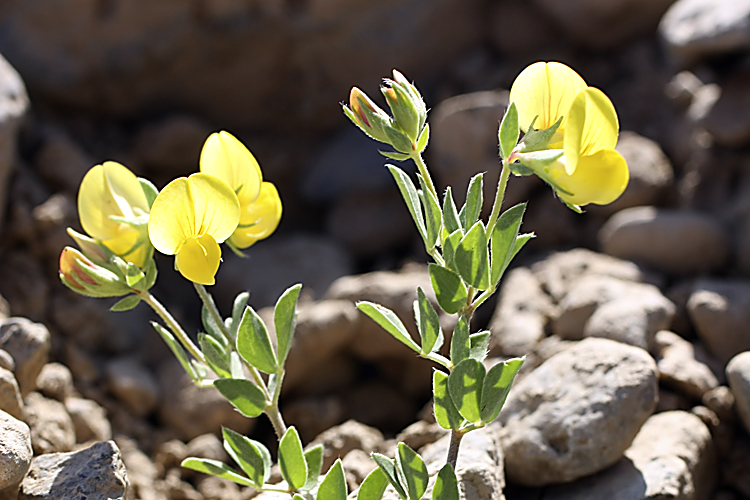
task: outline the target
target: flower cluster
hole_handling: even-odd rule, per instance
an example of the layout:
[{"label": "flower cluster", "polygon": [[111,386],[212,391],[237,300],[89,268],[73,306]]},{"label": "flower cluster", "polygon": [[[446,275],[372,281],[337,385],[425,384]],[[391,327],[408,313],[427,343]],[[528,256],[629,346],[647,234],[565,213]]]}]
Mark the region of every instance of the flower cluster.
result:
[{"label": "flower cluster", "polygon": [[94,167],[84,177],[78,193],[78,208],[81,225],[88,236],[69,230],[81,250],[65,247],[60,259],[60,277],[65,284],[77,292],[97,296],[117,296],[140,290],[136,283],[153,285],[153,280],[140,281],[152,264],[153,249],[168,255],[175,255],[175,266],[184,277],[198,284],[212,285],[221,259],[220,243],[226,242],[237,252],[272,234],[280,221],[282,210],[280,198],[274,184],[263,181],[260,166],[248,149],[231,134],[223,131],[211,135],[204,145],[200,159],[200,172],[173,180],[160,193],[149,181],[137,177],[123,165],[110,161]]}]

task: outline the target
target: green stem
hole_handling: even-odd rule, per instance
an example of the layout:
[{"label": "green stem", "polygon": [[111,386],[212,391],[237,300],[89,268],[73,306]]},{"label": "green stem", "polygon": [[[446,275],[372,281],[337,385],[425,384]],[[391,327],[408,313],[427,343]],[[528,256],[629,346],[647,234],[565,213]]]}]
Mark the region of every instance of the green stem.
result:
[{"label": "green stem", "polygon": [[187,334],[180,325],[162,304],[152,295],[147,290],[139,293],[140,298],[152,308],[168,326],[181,343],[195,359],[208,366],[203,354],[191,340]]},{"label": "green stem", "polygon": [[279,440],[283,437],[287,430],[286,426],[280,412],[278,408],[278,401],[265,409],[265,413],[271,422],[278,440]]},{"label": "green stem", "polygon": [[450,371],[451,361],[445,357],[436,352],[433,352],[426,355],[421,356],[424,358],[432,361],[444,367]]},{"label": "green stem", "polygon": [[[498,182],[496,194],[491,213],[488,220],[486,233],[488,238],[490,238],[494,230],[495,225],[500,214],[510,172],[510,161],[503,161],[501,174]],[[512,156],[508,159],[512,160]]]},{"label": "green stem", "polygon": [[435,197],[436,200],[440,200],[426,165],[420,153],[414,152],[411,157],[415,163],[420,173],[423,178],[428,189]]}]

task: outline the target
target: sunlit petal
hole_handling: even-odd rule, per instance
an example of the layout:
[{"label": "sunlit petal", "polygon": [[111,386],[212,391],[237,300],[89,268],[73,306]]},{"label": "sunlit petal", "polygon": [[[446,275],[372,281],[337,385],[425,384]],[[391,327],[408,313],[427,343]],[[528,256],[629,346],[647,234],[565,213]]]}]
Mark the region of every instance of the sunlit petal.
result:
[{"label": "sunlit petal", "polygon": [[569,110],[564,138],[567,173],[572,175],[577,167],[579,157],[592,155],[606,149],[613,149],[617,143],[619,128],[618,118],[614,107],[608,97],[601,90],[589,87],[579,92]]},{"label": "sunlit petal", "polygon": [[282,204],[276,188],[271,182],[263,182],[258,199],[253,203],[243,207],[240,223],[234,233],[229,239],[230,243],[241,249],[249,247],[256,242],[269,236],[276,230],[282,215]]},{"label": "sunlit petal", "polygon": [[235,231],[240,219],[240,202],[231,187],[217,177],[204,173],[197,173],[191,175],[188,179],[190,194],[195,213],[195,223],[193,235],[209,234],[219,243],[224,241]]},{"label": "sunlit petal", "polygon": [[207,285],[213,285],[215,282],[215,275],[218,269],[221,258],[221,250],[218,244],[211,235],[207,234],[201,236],[189,238],[177,253],[175,262],[178,270],[185,278],[196,283]]},{"label": "sunlit petal", "polygon": [[[510,93],[510,101],[515,102],[518,109],[519,121],[522,130],[526,132],[529,125],[536,115],[538,117],[533,128],[540,129],[550,128],[561,116],[565,116],[577,94],[586,87],[586,83],[574,70],[563,64],[555,62],[538,62],[529,66],[520,73],[513,83]],[[560,138],[565,128],[565,118],[558,132]]]},{"label": "sunlit petal", "polygon": [[581,206],[591,203],[602,205],[611,203],[621,195],[627,186],[629,179],[629,171],[625,159],[616,151],[612,149],[606,149],[591,155],[580,157],[575,172],[571,175],[567,174],[562,162],[559,169],[550,172],[550,179],[566,193],[557,190],[560,198],[572,204]]},{"label": "sunlit petal", "polygon": [[253,155],[241,142],[228,132],[222,131],[210,135],[203,147],[200,158],[200,171],[214,175],[224,181],[236,192],[241,204],[251,203],[258,197],[262,180],[262,174],[259,164]]},{"label": "sunlit petal", "polygon": [[152,205],[148,223],[148,233],[152,244],[159,252],[169,255],[175,254],[188,238],[198,235],[195,232],[195,211],[191,199],[188,179],[183,177],[174,180],[162,189]]}]

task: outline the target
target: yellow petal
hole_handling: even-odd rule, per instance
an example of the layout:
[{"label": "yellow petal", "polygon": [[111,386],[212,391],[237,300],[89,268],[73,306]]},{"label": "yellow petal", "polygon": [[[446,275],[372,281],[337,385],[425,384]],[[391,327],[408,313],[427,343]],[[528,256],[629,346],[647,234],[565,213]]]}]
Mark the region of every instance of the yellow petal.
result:
[{"label": "yellow petal", "polygon": [[619,128],[618,118],[615,109],[608,97],[600,90],[589,86],[577,95],[568,114],[564,140],[567,173],[571,174],[576,170],[579,156],[589,156],[606,149],[613,149],[617,143]]},{"label": "yellow petal", "polygon": [[229,186],[217,177],[203,173],[196,173],[187,178],[179,178],[174,180],[161,191],[152,205],[148,226],[149,236],[154,247],[161,252],[169,255],[177,253],[188,239],[208,234],[217,242],[224,242],[234,231],[240,219],[240,206],[237,197]]},{"label": "yellow petal", "polygon": [[581,156],[576,169],[572,175],[567,174],[563,165],[550,172],[550,178],[557,186],[571,194],[558,191],[558,197],[572,204],[581,206],[591,203],[603,205],[613,202],[621,195],[627,186],[629,179],[629,171],[625,159],[616,151],[612,149],[607,149],[588,156]]},{"label": "yellow petal", "polygon": [[78,211],[83,229],[92,237],[103,240],[117,237],[119,233],[129,227],[125,224],[112,220],[110,216],[132,218],[149,212],[148,203],[137,178],[129,169],[116,162],[106,162],[90,169],[81,182],[78,195]]},{"label": "yellow petal", "polygon": [[[510,101],[515,102],[518,109],[520,127],[525,132],[536,115],[537,118],[533,128],[540,129],[550,128],[561,116],[565,117],[577,94],[587,86],[585,82],[574,70],[563,64],[555,62],[537,62],[524,69],[515,80],[510,90]],[[565,118],[556,136],[562,137],[565,127]]]},{"label": "yellow petal", "polygon": [[221,250],[218,244],[211,235],[206,234],[201,236],[190,238],[182,246],[176,256],[176,266],[180,273],[188,280],[204,285],[213,285],[215,282],[215,275],[218,269],[221,258]]},{"label": "yellow petal", "polygon": [[259,193],[262,180],[262,174],[259,164],[253,155],[241,142],[228,132],[222,131],[210,135],[203,147],[200,158],[200,171],[214,175],[228,184],[237,195],[242,204],[249,203],[255,200]]},{"label": "yellow petal", "polygon": [[271,182],[263,182],[258,199],[253,203],[243,207],[239,226],[229,240],[232,244],[241,249],[247,248],[256,242],[269,236],[277,229],[282,213],[282,204],[276,188]]}]

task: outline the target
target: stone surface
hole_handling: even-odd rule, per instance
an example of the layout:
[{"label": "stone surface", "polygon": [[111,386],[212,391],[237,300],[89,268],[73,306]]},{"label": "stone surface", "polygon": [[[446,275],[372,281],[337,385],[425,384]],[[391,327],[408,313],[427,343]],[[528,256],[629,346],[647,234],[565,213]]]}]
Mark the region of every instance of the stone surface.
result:
[{"label": "stone surface", "polygon": [[35,388],[35,382],[47,360],[50,347],[50,334],[46,327],[39,323],[35,323],[24,318],[10,318],[0,325],[0,347],[9,353],[13,357],[16,366],[15,375],[23,397]]},{"label": "stone surface", "polygon": [[505,456],[506,474],[509,480],[520,484],[538,486],[572,481],[607,468],[617,462],[631,443],[641,426],[655,409],[658,398],[656,364],[646,351],[606,339],[588,338],[552,357],[522,380],[513,388],[498,421],[502,427],[502,439]]},{"label": "stone surface", "polygon": [[412,424],[399,433],[395,438],[397,442],[403,442],[413,449],[417,450],[440,439],[450,432],[440,426],[434,422],[428,422],[421,420]]},{"label": "stone surface", "polygon": [[727,0],[677,0],[663,17],[659,26],[659,33],[664,40],[670,53],[683,65],[690,65],[712,56],[719,56],[750,47],[750,3],[745,1]]},{"label": "stone surface", "polygon": [[731,359],[726,368],[727,379],[735,399],[737,412],[741,418],[746,429],[750,432],[750,350],[737,355]]},{"label": "stone surface", "polygon": [[18,500],[49,500],[66,498],[71,499],[78,498],[125,500],[128,481],[124,463],[117,445],[112,441],[106,441],[77,452],[67,453],[51,453],[36,457],[33,461],[29,472],[22,482]]},{"label": "stone surface", "polygon": [[506,274],[502,280],[496,308],[488,327],[492,333],[489,346],[490,354],[494,356],[500,355],[515,356],[525,355],[532,349],[534,345],[546,336],[545,328],[549,319],[553,314],[555,309],[550,298],[542,289],[538,279],[528,268],[520,267],[512,270]]},{"label": "stone surface", "polygon": [[186,452],[188,456],[193,456],[221,461],[226,461],[230,458],[223,447],[222,442],[214,433],[208,433],[196,437],[189,441],[187,444]]},{"label": "stone surface", "polygon": [[[725,81],[721,82],[721,93],[702,121],[706,129],[718,144],[731,147],[740,147],[750,142],[750,120],[747,115],[750,111],[750,101],[746,89],[750,81],[750,71],[732,73]],[[750,38],[750,28],[747,28],[748,36]],[[750,15],[750,6],[747,11]]]},{"label": "stone surface", "polygon": [[544,500],[575,500],[592,499],[631,500],[664,499],[687,500],[710,500],[716,481],[716,454],[709,430],[698,417],[682,411],[674,411],[654,415],[646,422],[621,460],[614,466],[593,476],[579,480],[571,484],[549,488],[545,493]]},{"label": "stone surface", "polygon": [[72,420],[75,429],[76,443],[84,443],[90,441],[104,441],[112,439],[112,430],[110,422],[107,419],[107,413],[105,409],[93,400],[86,399],[75,397],[69,397],[64,400],[65,407]]},{"label": "stone surface", "polygon": [[28,470],[32,460],[32,448],[29,427],[23,422],[0,410],[0,491],[17,486]]},{"label": "stone surface", "polygon": [[350,420],[342,424],[331,428],[322,433],[309,443],[308,448],[320,444],[324,446],[322,470],[327,471],[336,459],[345,457],[349,452],[355,449],[361,450],[368,454],[375,451],[380,451],[380,447],[383,442],[383,436],[380,431],[372,427],[367,426],[355,421]]},{"label": "stone surface", "polygon": [[32,392],[25,399],[26,420],[31,430],[32,443],[35,455],[50,453],[67,452],[72,449],[76,441],[75,427],[63,404],[58,401],[46,398],[36,392]]},{"label": "stone surface", "polygon": [[36,386],[37,390],[47,397],[63,402],[75,392],[72,375],[71,371],[64,365],[60,363],[49,363],[44,365],[36,380]]},{"label": "stone surface", "polygon": [[637,36],[650,32],[656,27],[661,17],[674,0],[621,0],[602,2],[595,0],[578,0],[562,3],[551,0],[536,0],[536,3],[544,13],[551,17],[562,30],[574,41],[587,47],[600,50],[614,47]]},{"label": "stone surface", "polygon": [[0,367],[1,367],[12,372],[15,371],[15,362],[12,356],[8,352],[3,349],[0,349]]},{"label": "stone surface", "polygon": [[23,402],[18,384],[13,373],[5,368],[0,368],[0,410],[1,410],[20,420],[24,420]]},{"label": "stone surface", "polygon": [[615,257],[632,260],[645,264],[659,271],[672,274],[698,274],[720,268],[725,264],[729,255],[729,240],[724,228],[713,218],[702,213],[659,209],[652,207],[636,207],[620,211],[609,219],[599,232],[599,240],[604,252]]},{"label": "stone surface", "polygon": [[190,378],[176,361],[169,360],[163,364],[159,371],[158,376],[162,396],[159,401],[158,414],[162,423],[171,427],[183,441],[187,441],[203,434],[220,431],[222,425],[233,429],[243,434],[247,434],[251,430],[255,420],[246,418],[237,412],[231,404],[212,387],[204,388],[195,387]]},{"label": "stone surface", "polygon": [[688,312],[697,333],[708,350],[722,363],[726,363],[734,356],[740,352],[750,350],[750,332],[747,331],[746,326],[750,320],[750,282],[737,280],[730,280],[709,279],[698,281],[687,305]]},{"label": "stone surface", "polygon": [[108,388],[112,394],[125,404],[132,413],[138,416],[145,416],[152,412],[156,407],[159,397],[159,386],[150,371],[137,360],[133,358],[117,358],[108,363],[105,370]]},{"label": "stone surface", "polygon": [[20,76],[4,57],[0,56],[0,220],[4,220],[6,208],[8,183],[16,160],[17,138],[22,120],[29,107],[29,101],[24,84]]},{"label": "stone surface", "polygon": [[349,491],[353,491],[357,489],[370,472],[377,466],[368,453],[358,449],[352,449],[342,460],[342,464],[344,468],[347,483]]},{"label": "stone surface", "polygon": [[660,379],[665,385],[686,396],[699,400],[710,390],[718,386],[718,380],[709,367],[696,358],[696,352],[693,344],[674,333],[666,330],[657,332],[655,342],[658,350],[656,357]]},{"label": "stone surface", "polygon": [[7,299],[15,316],[40,321],[45,317],[49,297],[50,287],[45,269],[37,259],[26,251],[9,251],[0,263],[0,294]]}]

